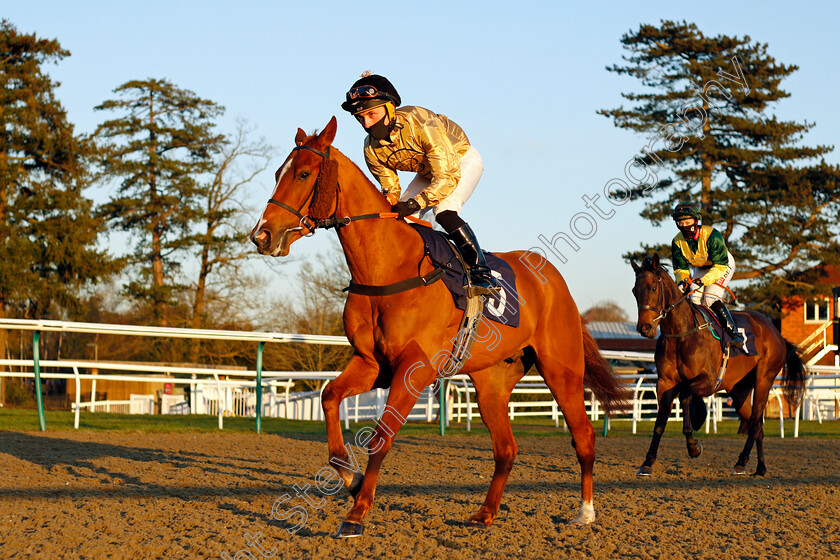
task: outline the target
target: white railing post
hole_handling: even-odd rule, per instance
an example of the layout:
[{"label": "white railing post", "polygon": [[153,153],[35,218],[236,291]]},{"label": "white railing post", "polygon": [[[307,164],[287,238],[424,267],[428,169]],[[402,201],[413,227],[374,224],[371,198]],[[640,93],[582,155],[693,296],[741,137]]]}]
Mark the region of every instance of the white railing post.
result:
[{"label": "white railing post", "polygon": [[74,429],[78,429],[79,427],[81,396],[81,387],[78,368],[74,365],[73,367],[75,382],[76,391],[75,406],[74,425]]}]

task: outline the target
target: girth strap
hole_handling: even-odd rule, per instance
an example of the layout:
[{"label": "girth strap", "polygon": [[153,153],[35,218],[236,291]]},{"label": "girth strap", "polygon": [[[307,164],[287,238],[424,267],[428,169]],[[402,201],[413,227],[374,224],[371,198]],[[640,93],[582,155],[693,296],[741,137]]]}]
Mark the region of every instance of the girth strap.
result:
[{"label": "girth strap", "polygon": [[702,324],[701,324],[690,330],[678,333],[662,333],[661,336],[668,338],[681,338],[693,333],[710,327],[712,325],[707,322]]},{"label": "girth strap", "polygon": [[441,279],[445,275],[445,270],[439,266],[426,275],[411,278],[387,285],[368,285],[355,283],[351,281],[349,286],[343,290],[353,294],[369,296],[388,296],[431,284]]}]

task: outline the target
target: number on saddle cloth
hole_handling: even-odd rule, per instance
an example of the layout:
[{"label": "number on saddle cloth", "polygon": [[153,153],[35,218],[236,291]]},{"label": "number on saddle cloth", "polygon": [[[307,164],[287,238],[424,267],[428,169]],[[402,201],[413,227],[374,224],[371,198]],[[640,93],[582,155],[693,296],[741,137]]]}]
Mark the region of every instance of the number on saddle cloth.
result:
[{"label": "number on saddle cloth", "polygon": [[[446,239],[445,234],[418,224],[409,224],[423,239],[427,249],[427,253],[433,262],[445,270],[443,281],[452,295],[457,309],[465,310],[467,305],[466,284],[466,272],[460,260],[455,256],[453,247]],[[485,253],[487,264],[494,276],[500,279],[502,288],[498,297],[489,297],[482,311],[485,318],[516,328],[519,324],[519,302],[516,292],[516,277],[511,267],[503,260],[489,253]]]}]

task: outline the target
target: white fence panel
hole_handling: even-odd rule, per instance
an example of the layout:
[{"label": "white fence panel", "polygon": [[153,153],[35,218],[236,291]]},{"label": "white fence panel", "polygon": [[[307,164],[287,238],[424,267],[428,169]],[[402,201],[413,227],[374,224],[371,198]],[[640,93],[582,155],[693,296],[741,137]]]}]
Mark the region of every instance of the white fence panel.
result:
[{"label": "white fence panel", "polygon": [[130,394],[130,414],[155,414],[155,395],[135,394]]}]

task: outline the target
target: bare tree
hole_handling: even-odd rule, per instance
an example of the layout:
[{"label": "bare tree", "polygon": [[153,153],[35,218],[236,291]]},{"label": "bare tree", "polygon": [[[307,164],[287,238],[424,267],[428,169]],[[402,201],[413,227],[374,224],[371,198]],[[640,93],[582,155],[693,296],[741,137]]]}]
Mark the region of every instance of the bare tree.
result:
[{"label": "bare tree", "polygon": [[[192,298],[190,324],[191,328],[202,328],[205,324],[207,306],[215,303],[225,307],[241,299],[246,290],[251,287],[241,266],[245,260],[255,255],[247,238],[248,226],[245,222],[250,214],[243,201],[243,192],[269,165],[274,156],[274,148],[263,139],[251,140],[253,129],[243,119],[238,119],[235,132],[226,139],[226,143],[215,163],[213,175],[205,188],[201,189],[199,205],[202,213],[199,230],[189,238],[190,246],[194,247],[199,256],[197,277],[190,290]],[[193,360],[198,357],[200,341],[196,341],[191,352]]]},{"label": "bare tree", "polygon": [[[344,335],[343,312],[346,295],[342,290],[349,282],[350,276],[340,250],[336,249],[327,255],[318,255],[314,262],[304,262],[298,274],[299,298],[282,297],[275,302],[265,316],[267,322],[264,326],[265,330],[281,331],[305,334]],[[353,351],[347,346],[300,344],[267,346],[266,362],[273,369],[303,371],[330,371],[344,369]],[[318,382],[304,383],[308,388],[317,389]]]},{"label": "bare tree", "polygon": [[604,300],[597,303],[582,313],[583,318],[588,322],[597,321],[624,322],[629,320],[625,311],[613,300]]}]

